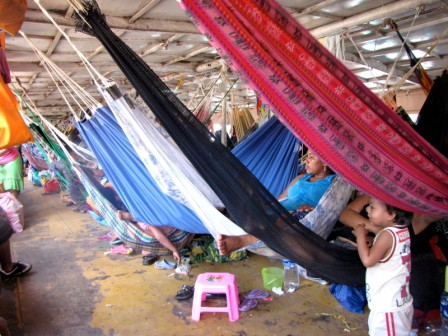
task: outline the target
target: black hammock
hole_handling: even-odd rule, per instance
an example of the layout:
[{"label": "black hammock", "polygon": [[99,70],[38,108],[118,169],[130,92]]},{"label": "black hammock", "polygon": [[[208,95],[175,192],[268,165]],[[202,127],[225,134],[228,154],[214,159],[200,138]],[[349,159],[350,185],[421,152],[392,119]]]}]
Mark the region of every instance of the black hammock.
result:
[{"label": "black hammock", "polygon": [[356,251],[344,249],[328,242],[301,224],[287,211],[279,203],[246,167],[197,119],[145,62],[118,37],[110,29],[96,2],[84,3],[84,11],[77,15],[77,30],[97,37],[101,42],[141,97],[189,160],[223,202],[233,221],[247,232],[257,237],[278,253],[312,271],[325,280],[348,285],[360,285],[365,283],[365,269],[360,260]]},{"label": "black hammock", "polygon": [[426,99],[418,116],[415,128],[417,132],[446,157],[448,157],[448,87],[448,73],[445,69],[441,75],[436,78],[427,98]]}]

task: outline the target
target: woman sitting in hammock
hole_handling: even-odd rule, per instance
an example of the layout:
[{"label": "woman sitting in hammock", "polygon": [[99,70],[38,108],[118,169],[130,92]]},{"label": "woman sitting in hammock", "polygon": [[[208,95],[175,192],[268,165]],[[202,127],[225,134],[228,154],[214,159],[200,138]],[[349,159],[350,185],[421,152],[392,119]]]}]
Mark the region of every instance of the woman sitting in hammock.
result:
[{"label": "woman sitting in hammock", "polygon": [[[308,151],[307,157],[305,163],[306,174],[299,174],[278,197],[279,202],[298,219],[302,218],[314,209],[323,195],[330,186],[333,179],[336,175],[330,168],[317,157],[315,153]],[[217,240],[218,249],[221,255],[226,255],[236,250],[259,242],[258,238],[248,234],[247,235],[237,236],[218,235]]]}]

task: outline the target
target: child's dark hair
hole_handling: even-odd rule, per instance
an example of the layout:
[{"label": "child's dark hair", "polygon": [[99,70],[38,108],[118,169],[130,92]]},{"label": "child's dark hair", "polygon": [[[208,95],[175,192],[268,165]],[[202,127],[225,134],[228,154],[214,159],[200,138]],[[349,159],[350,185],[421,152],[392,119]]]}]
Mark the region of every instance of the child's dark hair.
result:
[{"label": "child's dark hair", "polygon": [[389,204],[385,204],[387,212],[390,214],[395,214],[394,224],[395,223],[401,226],[410,226],[413,214],[413,213],[398,208],[390,205]]}]

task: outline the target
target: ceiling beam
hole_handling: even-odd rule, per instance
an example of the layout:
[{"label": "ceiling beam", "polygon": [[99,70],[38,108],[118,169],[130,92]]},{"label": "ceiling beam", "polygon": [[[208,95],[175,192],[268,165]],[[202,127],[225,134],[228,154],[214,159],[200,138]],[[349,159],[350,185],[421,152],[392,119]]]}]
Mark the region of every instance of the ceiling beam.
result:
[{"label": "ceiling beam", "polygon": [[157,5],[160,1],[161,0],[150,0],[148,3],[139,10],[129,19],[129,23],[133,23],[136,21],[147,12],[152,8]]},{"label": "ceiling beam", "polygon": [[161,49],[165,48],[171,43],[177,40],[186,34],[180,33],[180,34],[176,34],[172,36],[165,41],[160,43],[155,44],[141,53],[140,56],[143,57],[147,55],[155,52]]},{"label": "ceiling beam", "polygon": [[324,0],[326,1],[322,1],[317,4],[312,6],[308,6],[308,7],[302,10],[303,9],[290,8],[292,16],[297,19],[306,15],[313,15],[313,12],[319,10],[325,6],[330,4],[336,1],[337,0]]},{"label": "ceiling beam", "polygon": [[[87,55],[86,59],[89,61],[94,57],[100,53],[105,50],[105,47],[102,45],[97,48],[91,53],[88,55]],[[121,37],[125,32],[124,30],[120,30],[120,31],[115,32],[115,34],[117,37]],[[83,65],[83,63],[82,61],[78,64]]]},{"label": "ceiling beam", "polygon": [[401,0],[382,6],[378,7],[360,14],[351,16],[351,17],[339,22],[334,23],[310,30],[310,32],[314,37],[319,38],[338,33],[340,33],[348,29],[371,21],[394,16],[407,10],[411,10],[420,6],[438,2],[440,0]]},{"label": "ceiling beam", "polygon": [[[391,53],[402,51],[404,51],[404,49],[400,46],[397,46],[393,47],[380,49],[373,51],[367,51],[363,50],[362,53],[364,57],[376,57]],[[417,42],[413,43],[413,47],[412,48],[413,50],[417,49],[419,50],[426,51],[426,49],[431,47],[435,44],[439,46],[443,45],[448,43],[448,39],[444,39],[440,40],[432,39],[433,40],[428,40],[422,43]],[[433,55],[433,51],[430,54],[438,58],[439,58],[439,56]],[[349,46],[351,49],[351,45],[346,46],[346,50]]]},{"label": "ceiling beam", "polygon": [[213,49],[211,46],[208,46],[204,47],[200,47],[190,52],[185,55],[174,58],[171,60],[164,63],[164,66],[167,66],[180,61],[190,58],[206,51]]},{"label": "ceiling beam", "polygon": [[[8,62],[11,71],[19,73],[28,72],[41,72],[45,69],[39,66],[37,62],[15,62],[14,59],[13,53],[9,53],[9,57]],[[173,64],[168,66],[165,64],[160,63],[156,63],[146,62],[156,73],[160,71],[164,72],[168,71],[173,72],[179,71],[195,73],[194,69],[197,63],[191,63],[191,65],[185,63],[181,64]],[[64,63],[58,63],[58,67],[59,67],[65,72],[75,72],[79,73],[80,71],[84,72],[85,70],[79,66],[79,63],[75,62],[66,62]],[[102,62],[98,64],[92,62],[95,68],[102,72],[105,71],[118,70],[116,64],[112,62]]]},{"label": "ceiling beam", "polygon": [[[432,18],[415,24],[411,26],[412,25],[404,25],[399,28],[400,33],[405,33],[414,31],[418,31],[434,25],[441,24],[448,22],[448,17],[446,16],[436,19]],[[378,41],[389,38],[393,36],[397,36],[397,40],[398,38],[397,33],[393,30],[389,31],[377,36],[367,35],[360,37],[354,38],[354,40],[357,45],[374,40]]]},{"label": "ceiling beam", "polygon": [[[119,17],[111,16],[107,16],[107,22],[110,28],[133,31],[158,32],[182,33],[199,34],[199,32],[195,26],[189,21],[159,20],[161,19],[141,19],[133,23],[129,23],[129,20]],[[40,10],[28,9],[25,15],[25,20],[28,22],[45,23],[49,23],[48,19]],[[59,13],[52,11],[48,11],[57,24],[63,27],[74,27],[75,25],[73,19],[69,19]]]}]

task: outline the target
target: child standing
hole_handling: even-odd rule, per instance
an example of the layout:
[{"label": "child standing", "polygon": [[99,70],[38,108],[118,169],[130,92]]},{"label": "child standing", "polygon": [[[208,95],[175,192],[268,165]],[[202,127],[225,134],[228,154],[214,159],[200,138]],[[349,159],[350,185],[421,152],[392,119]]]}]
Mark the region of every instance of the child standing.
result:
[{"label": "child standing", "polygon": [[411,268],[410,235],[407,227],[410,223],[413,214],[386,204],[378,199],[371,198],[367,209],[370,225],[380,230],[377,234],[372,247],[368,247],[366,237],[368,232],[363,223],[358,225],[353,229],[357,240],[358,253],[363,264],[367,267],[366,276],[366,292],[370,313],[368,322],[369,328],[369,335],[409,335],[411,327],[413,313],[412,298],[409,291],[410,272]]}]

